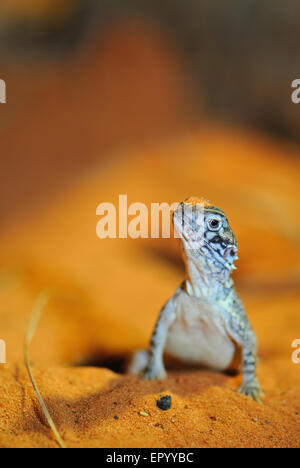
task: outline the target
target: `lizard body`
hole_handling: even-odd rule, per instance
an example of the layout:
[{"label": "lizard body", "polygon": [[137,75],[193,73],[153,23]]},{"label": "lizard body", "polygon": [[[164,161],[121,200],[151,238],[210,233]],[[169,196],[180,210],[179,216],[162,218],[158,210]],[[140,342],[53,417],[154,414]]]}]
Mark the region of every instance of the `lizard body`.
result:
[{"label": "lizard body", "polygon": [[[154,330],[148,351],[140,351],[136,353],[129,371],[149,379],[161,379],[167,377],[163,361],[163,353],[166,352],[184,362],[202,365],[222,371],[229,369],[242,370],[243,380],[240,392],[249,396],[259,402],[261,393],[256,374],[256,338],[247,318],[243,305],[236,292],[230,275],[235,267],[234,262],[237,258],[237,242],[223,211],[213,206],[205,200],[193,197],[180,203],[173,216],[174,228],[181,240],[186,270],[186,279],[162,309]],[[237,349],[241,349],[241,359],[236,363],[235,357]]]}]

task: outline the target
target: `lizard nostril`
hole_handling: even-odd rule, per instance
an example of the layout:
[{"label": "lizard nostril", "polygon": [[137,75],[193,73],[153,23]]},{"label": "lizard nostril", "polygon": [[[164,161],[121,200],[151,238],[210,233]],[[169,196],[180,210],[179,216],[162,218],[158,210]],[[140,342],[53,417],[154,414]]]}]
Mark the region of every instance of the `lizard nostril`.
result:
[{"label": "lizard nostril", "polygon": [[224,256],[226,259],[230,257],[233,258],[236,256],[236,248],[231,246],[225,249]]}]

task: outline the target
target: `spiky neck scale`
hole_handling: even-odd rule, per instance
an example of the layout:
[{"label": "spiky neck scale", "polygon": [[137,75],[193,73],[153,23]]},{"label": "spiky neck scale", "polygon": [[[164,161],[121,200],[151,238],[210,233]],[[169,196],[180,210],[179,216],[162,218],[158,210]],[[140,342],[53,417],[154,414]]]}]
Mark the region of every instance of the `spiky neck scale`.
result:
[{"label": "spiky neck scale", "polygon": [[225,268],[211,259],[205,257],[200,254],[196,255],[195,252],[190,252],[190,249],[185,249],[183,245],[183,257],[186,269],[186,289],[189,294],[198,297],[205,297],[215,301],[229,293],[233,285],[233,281],[231,278],[232,269]]}]

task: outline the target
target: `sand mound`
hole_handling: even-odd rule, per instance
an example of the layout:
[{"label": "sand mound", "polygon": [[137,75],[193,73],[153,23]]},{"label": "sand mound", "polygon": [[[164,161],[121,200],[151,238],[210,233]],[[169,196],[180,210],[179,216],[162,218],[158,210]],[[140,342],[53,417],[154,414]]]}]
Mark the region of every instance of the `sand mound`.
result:
[{"label": "sand mound", "polygon": [[[0,442],[3,447],[29,446],[42,447],[57,445],[45,422],[23,366],[22,345],[28,318],[39,291],[51,289],[56,292],[45,311],[31,350],[35,376],[51,413],[68,446],[144,447],[245,446],[300,446],[299,424],[300,420],[300,367],[291,361],[291,342],[300,337],[299,290],[299,220],[297,216],[299,195],[299,165],[293,156],[294,150],[250,134],[209,128],[182,139],[152,148],[144,148],[86,176],[65,195],[58,198],[23,224],[16,224],[1,234],[2,273],[0,277],[0,337],[7,342],[8,366],[0,369]],[[236,393],[241,379],[207,371],[181,368],[171,373],[165,382],[148,382],[117,374],[107,369],[69,367],[72,363],[103,362],[119,358],[123,363],[132,351],[147,344],[160,307],[176,288],[184,275],[177,241],[149,239],[99,240],[96,236],[96,206],[104,200],[118,205],[118,194],[128,193],[128,202],[180,201],[191,195],[204,196],[223,208],[229,217],[240,246],[236,283],[258,336],[260,352],[259,376],[266,398],[263,407]],[[172,408],[162,412],[156,405],[157,397],[168,394],[172,396]]]}]

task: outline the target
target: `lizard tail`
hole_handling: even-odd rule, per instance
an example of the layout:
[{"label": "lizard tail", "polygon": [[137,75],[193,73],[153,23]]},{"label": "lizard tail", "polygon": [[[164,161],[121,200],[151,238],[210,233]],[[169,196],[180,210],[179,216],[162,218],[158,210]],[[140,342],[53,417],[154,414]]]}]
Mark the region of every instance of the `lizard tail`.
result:
[{"label": "lizard tail", "polygon": [[148,366],[149,358],[149,354],[147,350],[138,350],[134,355],[128,367],[127,372],[128,374],[135,375],[139,375],[143,373],[146,369]]}]

